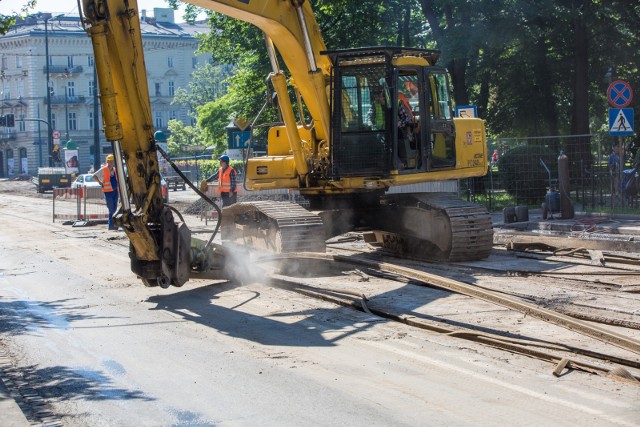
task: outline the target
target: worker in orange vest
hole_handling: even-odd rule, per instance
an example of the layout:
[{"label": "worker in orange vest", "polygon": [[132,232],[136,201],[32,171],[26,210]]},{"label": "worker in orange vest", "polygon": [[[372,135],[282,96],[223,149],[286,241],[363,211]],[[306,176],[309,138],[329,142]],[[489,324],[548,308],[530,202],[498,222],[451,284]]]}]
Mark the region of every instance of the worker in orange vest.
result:
[{"label": "worker in orange vest", "polygon": [[116,230],[119,228],[114,224],[113,217],[117,209],[118,199],[118,190],[116,170],[114,166],[114,157],[112,153],[106,156],[106,164],[93,174],[94,179],[101,185],[109,213],[108,216],[108,230]]},{"label": "worker in orange vest", "polygon": [[237,187],[236,172],[229,164],[229,158],[227,155],[223,155],[218,158],[220,162],[220,168],[206,180],[209,182],[218,179],[218,189],[219,195],[222,201],[223,207],[234,205],[237,201]]}]

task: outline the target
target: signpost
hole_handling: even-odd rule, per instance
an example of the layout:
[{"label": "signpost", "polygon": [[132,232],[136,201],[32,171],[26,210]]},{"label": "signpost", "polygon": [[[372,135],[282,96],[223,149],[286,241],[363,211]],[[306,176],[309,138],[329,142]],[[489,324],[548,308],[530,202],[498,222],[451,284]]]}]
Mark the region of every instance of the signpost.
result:
[{"label": "signpost", "polygon": [[633,97],[633,92],[629,83],[619,80],[610,84],[607,90],[607,94],[610,105],[615,108],[624,108],[628,106],[631,102]]},{"label": "signpost", "polygon": [[631,102],[633,98],[633,92],[630,85],[626,81],[617,80],[610,84],[607,90],[608,101],[613,108],[609,109],[609,131],[612,136],[625,136],[634,135],[634,113],[632,108],[626,108]]},{"label": "signpost", "polygon": [[612,136],[630,136],[634,135],[634,116],[632,108],[613,108],[609,110],[609,131]]},{"label": "signpost", "polygon": [[463,118],[476,118],[477,116],[477,107],[474,105],[468,105],[464,106],[456,106],[455,109],[455,113],[456,117]]},{"label": "signpost", "polygon": [[619,176],[616,184],[614,179],[612,182],[612,188],[611,207],[614,207],[614,199],[613,195],[619,194],[621,188],[614,188],[614,186],[619,186],[623,181],[623,167],[625,163],[624,155],[624,146],[622,136],[634,136],[634,112],[632,108],[627,108],[630,104],[633,98],[633,92],[631,86],[626,81],[617,80],[610,84],[607,90],[607,96],[609,104],[614,108],[609,109],[609,133],[613,136],[618,136],[619,158],[620,165],[618,166]]},{"label": "signpost", "polygon": [[61,133],[59,130],[55,130],[52,132],[53,142],[55,145],[59,145],[60,143]]}]

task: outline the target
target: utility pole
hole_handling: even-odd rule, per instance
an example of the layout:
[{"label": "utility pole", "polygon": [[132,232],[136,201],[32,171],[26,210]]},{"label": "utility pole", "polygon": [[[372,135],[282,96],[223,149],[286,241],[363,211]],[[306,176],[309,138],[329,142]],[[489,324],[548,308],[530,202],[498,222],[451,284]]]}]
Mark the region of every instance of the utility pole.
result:
[{"label": "utility pole", "polygon": [[99,170],[101,163],[100,140],[98,113],[99,115],[98,100],[97,72],[96,67],[94,59],[93,65],[94,69],[93,76],[94,81],[93,88],[93,111],[94,119],[93,123],[94,137],[94,159],[93,166],[95,171]]},{"label": "utility pole", "polygon": [[65,141],[68,142],[69,140],[69,121],[68,106],[69,86],[69,79],[71,74],[68,68],[65,71],[63,79],[65,83],[64,85],[65,97]]},{"label": "utility pole", "polygon": [[43,14],[45,27],[45,50],[46,72],[46,88],[47,110],[48,133],[47,137],[49,158],[49,166],[53,166],[53,160],[52,156],[53,148],[53,137],[51,125],[52,120],[51,105],[51,97],[50,74],[49,40],[48,39],[48,22],[51,17],[50,13]]}]

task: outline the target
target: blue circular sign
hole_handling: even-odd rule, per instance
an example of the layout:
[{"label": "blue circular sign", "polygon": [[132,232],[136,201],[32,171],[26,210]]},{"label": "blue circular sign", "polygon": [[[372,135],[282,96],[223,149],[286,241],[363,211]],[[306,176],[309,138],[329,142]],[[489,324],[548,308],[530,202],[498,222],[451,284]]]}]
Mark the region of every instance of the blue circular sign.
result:
[{"label": "blue circular sign", "polygon": [[616,108],[622,108],[626,107],[631,103],[633,96],[633,92],[630,85],[627,82],[618,80],[614,82],[609,86],[607,90],[607,94],[610,105]]}]

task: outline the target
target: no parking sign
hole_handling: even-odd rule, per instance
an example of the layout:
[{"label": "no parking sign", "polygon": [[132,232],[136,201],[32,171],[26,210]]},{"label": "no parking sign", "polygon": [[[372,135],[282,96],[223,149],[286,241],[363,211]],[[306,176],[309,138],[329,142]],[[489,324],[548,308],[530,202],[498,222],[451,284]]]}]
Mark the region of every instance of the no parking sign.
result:
[{"label": "no parking sign", "polygon": [[607,92],[608,99],[611,106],[615,108],[624,108],[628,106],[631,102],[633,97],[633,92],[631,87],[628,82],[623,81],[619,80],[614,82],[608,87]]}]

